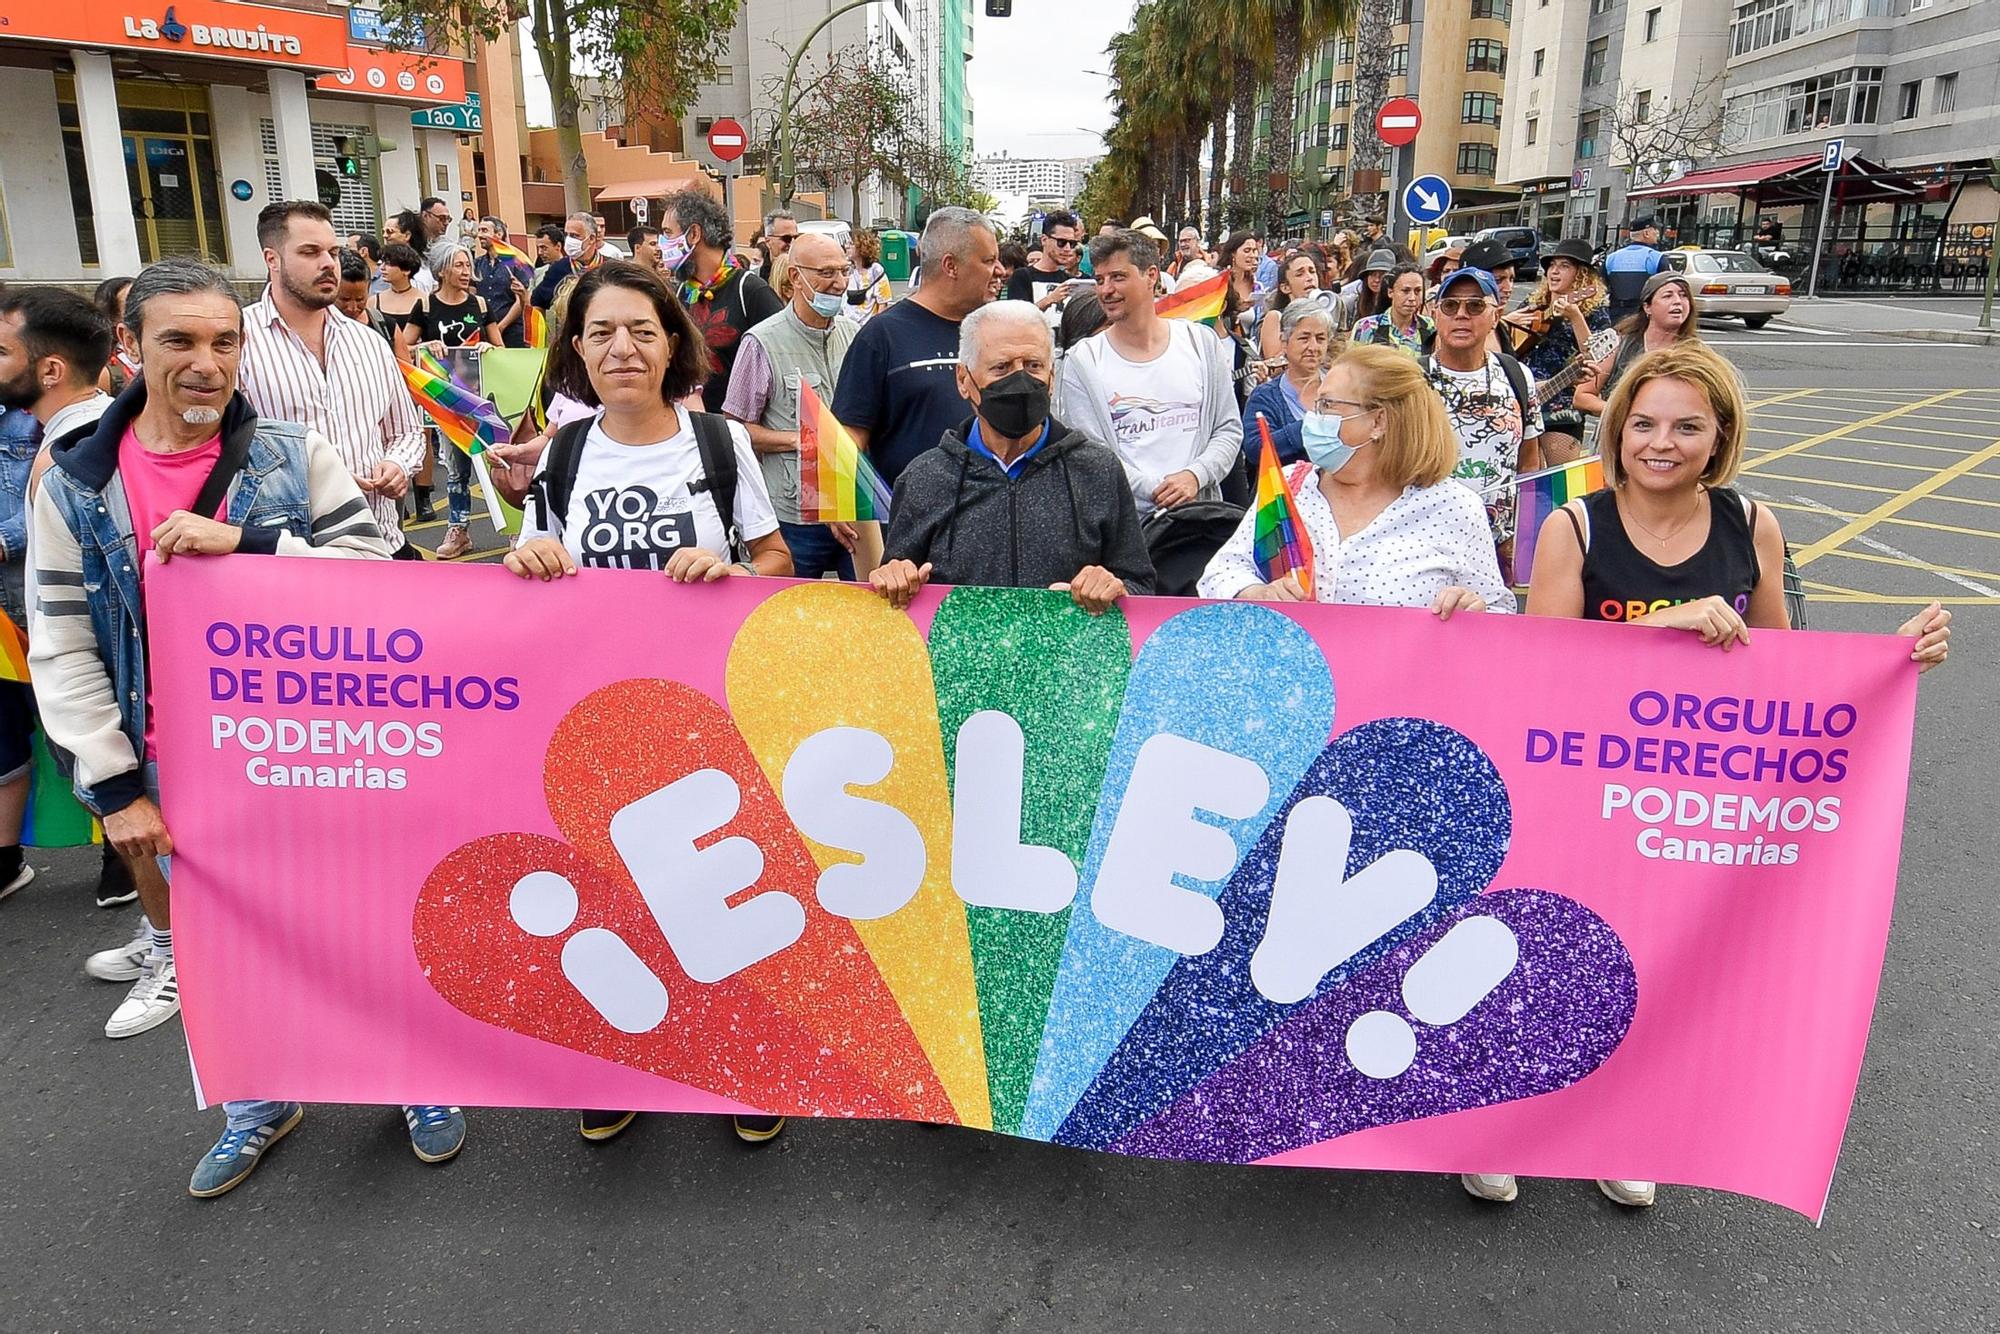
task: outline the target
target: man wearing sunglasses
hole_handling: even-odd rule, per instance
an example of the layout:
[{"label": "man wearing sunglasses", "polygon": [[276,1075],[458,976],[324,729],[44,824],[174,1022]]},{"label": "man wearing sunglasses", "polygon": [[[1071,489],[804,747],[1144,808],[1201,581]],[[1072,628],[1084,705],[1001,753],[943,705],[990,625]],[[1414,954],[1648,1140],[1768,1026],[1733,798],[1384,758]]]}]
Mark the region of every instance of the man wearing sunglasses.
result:
[{"label": "man wearing sunglasses", "polygon": [[1074,214],[1064,211],[1047,214],[1042,227],[1041,247],[1028,264],[1016,269],[1009,279],[1005,293],[1007,299],[1031,302],[1053,323],[1067,295],[1085,285],[1079,267],[1082,252],[1081,222]]},{"label": "man wearing sunglasses", "polygon": [[1445,278],[1435,302],[1437,337],[1433,353],[1420,359],[1427,379],[1440,395],[1459,443],[1459,461],[1452,475],[1480,495],[1487,507],[1503,573],[1510,569],[1516,514],[1514,477],[1540,467],[1539,439],[1545,428],[1524,369],[1516,359],[1489,346],[1501,305],[1499,287],[1491,272],[1463,267]]}]

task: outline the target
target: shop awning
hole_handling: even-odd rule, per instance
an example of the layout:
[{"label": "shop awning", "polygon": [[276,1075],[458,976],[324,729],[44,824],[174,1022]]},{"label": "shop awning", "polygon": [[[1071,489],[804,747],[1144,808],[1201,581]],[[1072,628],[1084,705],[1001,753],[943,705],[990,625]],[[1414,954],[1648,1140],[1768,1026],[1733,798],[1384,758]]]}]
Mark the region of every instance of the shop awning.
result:
[{"label": "shop awning", "polygon": [[[1819,154],[1718,167],[1690,173],[1665,184],[1628,191],[1628,199],[1682,197],[1712,193],[1745,195],[1761,207],[1815,203],[1826,187]],[[1923,198],[1925,188],[1921,182],[1856,155],[1843,163],[1834,183],[1839,202],[1853,204]]]},{"label": "shop awning", "polygon": [[650,199],[661,198],[683,187],[684,182],[663,178],[655,178],[613,183],[594,192],[594,198],[599,202],[616,202],[642,198]]}]

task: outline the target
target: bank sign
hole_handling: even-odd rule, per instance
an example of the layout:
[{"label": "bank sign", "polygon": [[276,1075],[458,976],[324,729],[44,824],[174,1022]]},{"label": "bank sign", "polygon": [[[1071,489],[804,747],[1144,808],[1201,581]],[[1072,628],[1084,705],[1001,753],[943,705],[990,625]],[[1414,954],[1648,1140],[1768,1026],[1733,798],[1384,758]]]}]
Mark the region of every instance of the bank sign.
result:
[{"label": "bank sign", "polygon": [[334,16],[221,0],[178,0],[156,6],[137,0],[12,0],[0,25],[0,35],[15,39],[63,43],[67,45],[131,49],[296,66],[311,69],[336,69],[346,64],[347,35],[344,21]]}]

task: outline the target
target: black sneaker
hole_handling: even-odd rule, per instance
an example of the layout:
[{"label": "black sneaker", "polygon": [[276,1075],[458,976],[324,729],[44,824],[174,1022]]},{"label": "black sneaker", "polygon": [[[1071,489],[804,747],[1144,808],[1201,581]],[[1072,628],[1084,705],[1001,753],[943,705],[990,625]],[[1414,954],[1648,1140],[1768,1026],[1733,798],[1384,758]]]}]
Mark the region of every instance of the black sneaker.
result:
[{"label": "black sneaker", "polygon": [[584,1110],[579,1114],[579,1132],[586,1141],[603,1142],[616,1136],[627,1128],[636,1117],[636,1112],[628,1111]]},{"label": "black sneaker", "polygon": [[733,1117],[734,1129],[738,1138],[746,1144],[760,1146],[776,1138],[783,1131],[786,1121],[785,1117],[759,1117],[738,1115]]},{"label": "black sneaker", "polygon": [[112,846],[106,842],[96,890],[96,903],[99,908],[113,908],[136,901],[138,894],[130,868]]}]

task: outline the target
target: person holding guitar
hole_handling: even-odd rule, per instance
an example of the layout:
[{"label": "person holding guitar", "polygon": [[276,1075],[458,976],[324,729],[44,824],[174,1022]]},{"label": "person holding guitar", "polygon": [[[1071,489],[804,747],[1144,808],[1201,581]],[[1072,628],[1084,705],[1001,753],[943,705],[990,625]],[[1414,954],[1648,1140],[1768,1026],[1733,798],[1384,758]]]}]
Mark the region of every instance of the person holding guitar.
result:
[{"label": "person holding guitar", "polygon": [[[1579,237],[1560,241],[1550,256],[1542,283],[1523,308],[1504,317],[1527,335],[1517,354],[1537,380],[1549,379],[1586,348],[1593,334],[1611,326],[1606,289],[1594,266],[1589,245]],[[1548,432],[1543,445],[1545,463],[1569,462],[1582,454],[1585,420],[1572,404],[1569,390],[1544,397],[1541,404]]]},{"label": "person holding guitar", "polygon": [[1642,355],[1683,341],[1698,340],[1698,305],[1685,274],[1666,269],[1652,276],[1642,288],[1641,313],[1617,326],[1621,339],[1614,351],[1598,355],[1579,379],[1574,395],[1574,407],[1591,416],[1602,416],[1608,398],[1625,370]]}]

